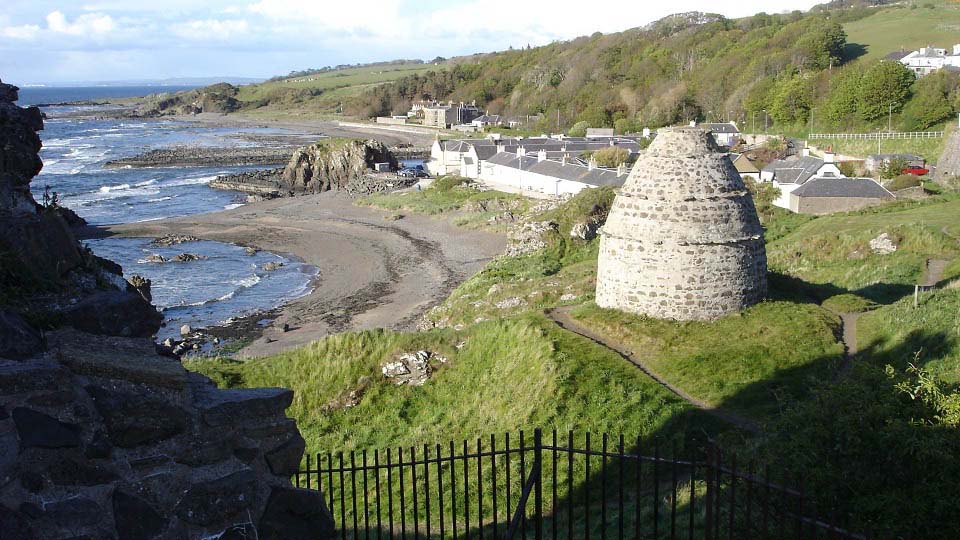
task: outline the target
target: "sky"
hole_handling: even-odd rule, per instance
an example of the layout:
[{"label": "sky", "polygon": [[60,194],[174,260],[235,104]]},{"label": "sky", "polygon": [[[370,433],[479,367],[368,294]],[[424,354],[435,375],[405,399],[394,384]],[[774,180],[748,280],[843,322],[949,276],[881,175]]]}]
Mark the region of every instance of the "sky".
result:
[{"label": "sky", "polygon": [[4,0],[0,9],[0,79],[20,85],[74,81],[107,81],[188,77],[268,77],[300,69],[402,58],[428,59],[549,43],[599,32],[609,33],[640,26],[673,13],[692,11],[718,12],[731,17],[809,8],[823,0],[744,0],[722,2],[697,0],[648,1],[636,0],[563,0],[518,2],[501,0],[354,0],[333,2],[320,0]]}]

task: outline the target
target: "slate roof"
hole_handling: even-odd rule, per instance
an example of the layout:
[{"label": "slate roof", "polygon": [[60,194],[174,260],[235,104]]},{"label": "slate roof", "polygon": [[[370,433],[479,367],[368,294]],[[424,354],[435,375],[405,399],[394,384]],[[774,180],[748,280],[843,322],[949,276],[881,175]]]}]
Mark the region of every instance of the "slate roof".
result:
[{"label": "slate roof", "polygon": [[741,154],[731,153],[729,156],[731,161],[739,173],[755,173],[760,171],[751,160]]},{"label": "slate roof", "polygon": [[799,197],[839,197],[893,199],[894,195],[884,188],[874,180],[867,178],[825,177],[814,177],[791,193]]},{"label": "slate roof", "polygon": [[[535,173],[563,180],[578,182],[594,186],[620,186],[626,181],[627,174],[620,175],[614,170],[597,168],[591,169],[578,163],[569,162],[565,165],[559,161],[549,159],[540,161],[532,157],[523,156],[522,161],[523,171]],[[488,160],[488,163],[516,169],[520,167],[521,159],[514,154],[503,152],[497,154]]]},{"label": "slate roof", "polygon": [[734,124],[728,123],[703,123],[698,126],[707,129],[715,133],[724,133],[731,134],[740,133],[740,131]]},{"label": "slate roof", "polygon": [[824,162],[822,159],[812,156],[807,156],[792,160],[776,160],[770,163],[762,169],[765,172],[773,172],[775,181],[782,184],[803,184],[808,180],[823,166]]},{"label": "slate roof", "polygon": [[530,168],[530,172],[564,180],[578,182],[594,186],[622,186],[628,174],[619,175],[613,170],[596,168],[590,169],[582,165],[570,163],[565,164],[551,160],[545,160],[537,163]]},{"label": "slate roof", "polygon": [[899,51],[891,52],[883,57],[883,60],[899,61],[906,57],[911,52],[901,50]]}]

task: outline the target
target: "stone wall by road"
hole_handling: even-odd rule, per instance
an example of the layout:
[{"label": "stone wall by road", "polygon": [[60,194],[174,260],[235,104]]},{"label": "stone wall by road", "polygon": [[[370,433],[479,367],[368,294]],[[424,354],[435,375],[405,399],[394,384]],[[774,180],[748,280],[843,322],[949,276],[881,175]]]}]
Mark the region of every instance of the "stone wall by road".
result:
[{"label": "stone wall by road", "polygon": [[762,229],[751,197],[729,159],[721,153],[710,135],[700,128],[677,128],[662,131],[636,164],[615,201],[609,217],[602,230],[596,300],[598,305],[661,318],[683,320],[712,319],[741,310],[762,300],[767,290],[767,268]]},{"label": "stone wall by road", "polygon": [[826,215],[841,212],[848,212],[879,205],[895,200],[893,199],[888,199],[857,197],[797,197],[791,194],[791,210],[798,213],[816,215]]}]

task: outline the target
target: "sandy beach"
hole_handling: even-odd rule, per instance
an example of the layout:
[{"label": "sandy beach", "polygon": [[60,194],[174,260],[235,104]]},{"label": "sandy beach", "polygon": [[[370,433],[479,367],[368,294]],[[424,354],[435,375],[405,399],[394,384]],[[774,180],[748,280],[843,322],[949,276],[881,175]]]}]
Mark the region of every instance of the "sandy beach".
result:
[{"label": "sandy beach", "polygon": [[[303,345],[326,335],[343,331],[377,328],[411,330],[424,313],[447,297],[452,290],[505,249],[506,239],[499,234],[457,228],[447,219],[412,214],[398,220],[388,219],[392,212],[355,206],[350,197],[329,193],[253,203],[233,210],[157,221],[109,226],[104,229],[105,234],[135,237],[157,237],[168,234],[189,234],[203,239],[228,242],[294,256],[319,269],[314,292],[284,306],[276,319],[261,336],[239,353],[240,358],[269,355]],[[288,333],[281,330],[284,324],[290,325]]]}]

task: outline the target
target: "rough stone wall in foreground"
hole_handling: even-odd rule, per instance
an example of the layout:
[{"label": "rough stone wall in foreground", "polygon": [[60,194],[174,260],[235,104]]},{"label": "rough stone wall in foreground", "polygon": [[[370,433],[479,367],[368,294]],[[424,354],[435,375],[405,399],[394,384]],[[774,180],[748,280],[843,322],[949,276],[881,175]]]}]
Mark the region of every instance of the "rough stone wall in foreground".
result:
[{"label": "rough stone wall in foreground", "polygon": [[[187,371],[177,359],[157,355],[151,339],[113,336],[150,336],[160,325],[160,316],[148,301],[123,280],[119,266],[84,252],[63,220],[49,208],[37,208],[28,186],[43,164],[38,157],[42,119],[39,110],[16,107],[17,88],[0,83],[0,326],[0,540],[235,540],[244,538],[264,540],[326,540],[333,537],[333,522],[319,492],[296,489],[289,483],[305,449],[295,422],[284,415],[294,395],[287,389],[218,390],[208,378]],[[40,333],[36,313],[46,314],[44,326],[60,325],[59,330]]]},{"label": "rough stone wall in foreground", "polygon": [[762,229],[751,197],[729,159],[720,152],[709,133],[699,128],[675,128],[660,131],[656,139],[641,156],[616,199],[602,232],[597,283],[596,302],[601,306],[665,319],[688,320],[709,320],[739,311],[762,300],[767,293],[766,258]]}]

